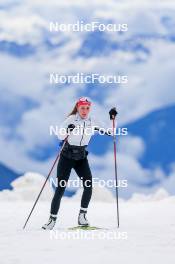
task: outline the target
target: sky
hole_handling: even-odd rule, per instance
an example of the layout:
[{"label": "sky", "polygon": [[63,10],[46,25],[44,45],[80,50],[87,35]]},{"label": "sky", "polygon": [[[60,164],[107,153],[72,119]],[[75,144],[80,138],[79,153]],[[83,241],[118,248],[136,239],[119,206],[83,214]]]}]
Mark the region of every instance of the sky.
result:
[{"label": "sky", "polygon": [[[156,111],[175,104],[174,74],[175,62],[175,22],[174,13],[175,5],[173,1],[159,1],[153,2],[144,0],[131,3],[127,1],[78,1],[74,2],[70,1],[19,1],[0,1],[0,67],[1,71],[0,86],[0,161],[19,172],[34,171],[46,175],[56,154],[59,142],[57,138],[49,136],[49,126],[60,124],[73,107],[77,99],[82,95],[89,96],[93,102],[92,114],[106,124],[109,124],[108,112],[111,107],[116,106],[119,112],[117,126],[125,126],[139,120]],[[150,177],[165,179],[160,185],[165,185],[168,190],[172,192],[170,181],[174,181],[174,168],[173,163],[171,172],[167,176],[161,165],[157,167],[144,168],[140,162],[140,158],[146,150],[147,144],[141,136],[130,135],[126,138],[122,137],[118,154],[119,174],[130,181],[130,190],[126,196],[135,191],[140,191],[140,184],[149,182]],[[128,76],[128,84],[122,85],[103,85],[99,84],[91,85],[76,84],[66,85],[49,85],[49,75],[52,71],[62,74],[72,74],[78,72],[89,73],[93,72],[103,74],[119,74]],[[74,23],[79,20],[87,22],[96,21],[128,24],[128,31],[122,34],[114,33],[84,32],[80,33],[74,32],[53,33],[49,32],[49,21],[56,21],[63,23]],[[114,174],[113,169],[112,142],[103,141],[105,151],[97,155],[94,150],[89,157],[94,175],[99,175],[103,178],[107,178]],[[141,191],[147,192],[148,188],[144,187]],[[103,164],[104,157],[107,162]]]}]

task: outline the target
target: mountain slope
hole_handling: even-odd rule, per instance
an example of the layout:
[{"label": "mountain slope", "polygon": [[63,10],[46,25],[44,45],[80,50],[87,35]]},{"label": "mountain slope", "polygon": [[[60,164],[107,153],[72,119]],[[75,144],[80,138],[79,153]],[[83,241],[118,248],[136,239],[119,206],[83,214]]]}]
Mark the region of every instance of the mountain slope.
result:
[{"label": "mountain slope", "polygon": [[17,178],[21,176],[22,174],[17,173],[3,164],[1,162],[0,164],[0,191],[4,189],[12,189],[11,182],[15,180]]}]

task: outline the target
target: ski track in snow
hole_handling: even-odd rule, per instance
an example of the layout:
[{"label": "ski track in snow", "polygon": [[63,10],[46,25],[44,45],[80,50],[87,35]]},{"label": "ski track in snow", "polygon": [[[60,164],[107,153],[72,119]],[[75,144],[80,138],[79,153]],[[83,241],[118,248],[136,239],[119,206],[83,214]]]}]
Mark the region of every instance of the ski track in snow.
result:
[{"label": "ski track in snow", "polygon": [[[174,263],[175,259],[174,255],[175,241],[175,212],[174,207],[175,201],[175,197],[169,197],[159,201],[135,202],[128,201],[120,203],[120,221],[121,225],[119,230],[116,229],[116,205],[112,203],[95,202],[89,207],[88,217],[92,226],[106,227],[110,229],[103,232],[127,232],[127,239],[68,239],[60,239],[50,238],[50,232],[42,230],[41,226],[48,220],[50,203],[42,201],[38,204],[25,230],[22,229],[27,216],[31,209],[33,203],[24,201],[4,202],[0,204],[2,209],[0,219],[0,258],[2,264],[23,263],[68,263],[109,263],[113,262],[122,263],[157,263]],[[63,199],[60,210],[59,219],[54,230],[59,233],[68,227],[76,226],[79,207],[79,203]],[[100,232],[102,231],[80,231],[83,232]],[[66,231],[69,233],[77,231]]]}]

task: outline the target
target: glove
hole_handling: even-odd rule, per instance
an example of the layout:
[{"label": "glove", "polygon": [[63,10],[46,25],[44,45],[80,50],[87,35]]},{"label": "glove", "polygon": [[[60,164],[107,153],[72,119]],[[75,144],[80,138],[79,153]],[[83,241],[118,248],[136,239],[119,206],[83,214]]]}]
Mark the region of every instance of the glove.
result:
[{"label": "glove", "polygon": [[113,108],[109,111],[110,118],[111,120],[114,119],[115,119],[115,118],[118,113],[115,107]]},{"label": "glove", "polygon": [[68,133],[72,132],[75,127],[75,125],[73,124],[69,124],[67,128],[67,133]]}]

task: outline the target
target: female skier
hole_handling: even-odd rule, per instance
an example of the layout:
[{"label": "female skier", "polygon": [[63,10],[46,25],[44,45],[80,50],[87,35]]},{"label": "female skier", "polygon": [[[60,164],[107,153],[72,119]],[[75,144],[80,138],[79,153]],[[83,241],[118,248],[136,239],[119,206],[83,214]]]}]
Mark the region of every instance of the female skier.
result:
[{"label": "female skier", "polygon": [[[56,190],[51,203],[50,216],[48,222],[41,228],[52,230],[56,222],[58,212],[60,205],[61,199],[64,193],[66,187],[65,186],[68,181],[72,167],[83,182],[83,192],[81,201],[81,205],[78,217],[78,225],[83,226],[88,226],[89,224],[86,215],[89,203],[91,198],[92,192],[92,176],[87,157],[88,153],[86,149],[92,135],[93,135],[95,128],[99,129],[99,126],[95,122],[90,116],[89,113],[91,109],[91,103],[89,99],[85,97],[81,97],[76,103],[72,111],[62,124],[60,127],[58,134],[58,138],[64,142],[64,143],[60,156],[57,167],[57,185]],[[117,113],[114,107],[109,112],[111,118],[111,116],[115,117]]]}]

